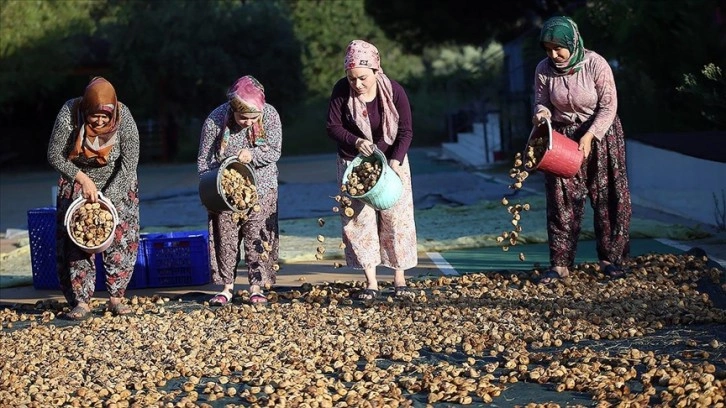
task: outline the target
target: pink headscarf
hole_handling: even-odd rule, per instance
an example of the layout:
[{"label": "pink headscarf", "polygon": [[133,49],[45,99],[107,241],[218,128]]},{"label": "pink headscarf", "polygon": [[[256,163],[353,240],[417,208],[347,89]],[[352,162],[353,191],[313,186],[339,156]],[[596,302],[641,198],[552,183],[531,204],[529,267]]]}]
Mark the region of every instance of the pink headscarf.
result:
[{"label": "pink headscarf", "polygon": [[[258,113],[263,114],[265,103],[265,97],[263,85],[251,75],[247,75],[238,79],[230,88],[227,93],[230,108],[225,115],[221,132],[221,136],[219,152],[220,158],[223,155],[229,142],[230,134],[229,126],[232,114],[232,112],[249,113]],[[265,143],[266,134],[264,128],[264,116],[257,121],[244,131],[248,140],[250,147],[254,147]]]},{"label": "pink headscarf", "polygon": [[[390,79],[385,75],[380,64],[380,56],[378,50],[373,44],[360,40],[354,40],[347,46],[344,64],[345,71],[356,68],[371,68],[376,74],[376,81],[378,94],[383,102],[382,120],[384,141],[389,145],[393,144],[397,136],[399,116],[393,100],[393,92]],[[347,105],[356,124],[368,140],[373,141],[372,132],[365,102],[352,90]]]},{"label": "pink headscarf", "polygon": [[232,109],[237,112],[246,113],[262,113],[265,103],[264,87],[252,75],[247,75],[238,79],[229,90],[227,94]]}]

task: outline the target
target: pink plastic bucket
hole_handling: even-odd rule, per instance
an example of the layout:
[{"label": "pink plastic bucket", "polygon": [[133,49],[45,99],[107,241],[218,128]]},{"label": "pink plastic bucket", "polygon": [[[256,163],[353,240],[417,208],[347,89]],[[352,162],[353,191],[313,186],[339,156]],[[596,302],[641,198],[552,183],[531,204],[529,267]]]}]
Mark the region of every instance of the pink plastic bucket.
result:
[{"label": "pink plastic bucket", "polygon": [[578,150],[578,143],[553,129],[549,120],[545,120],[538,125],[534,126],[530,134],[525,151],[525,156],[531,142],[541,137],[545,137],[547,147],[539,160],[533,167],[527,170],[538,170],[565,178],[573,177],[580,169],[583,159],[583,153]]}]

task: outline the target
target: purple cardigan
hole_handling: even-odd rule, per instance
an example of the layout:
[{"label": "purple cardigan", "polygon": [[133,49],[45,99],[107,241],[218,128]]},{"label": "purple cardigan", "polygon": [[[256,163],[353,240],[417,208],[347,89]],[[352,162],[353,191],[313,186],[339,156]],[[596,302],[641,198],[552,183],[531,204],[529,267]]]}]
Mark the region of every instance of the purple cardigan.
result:
[{"label": "purple cardigan", "polygon": [[[381,103],[379,95],[372,102],[366,103],[373,136],[373,141],[389,160],[394,159],[402,162],[409,149],[412,138],[412,117],[408,98],[402,86],[391,79],[393,99],[399,115],[398,131],[393,145],[389,145],[384,141],[381,123]],[[335,84],[330,98],[326,128],[328,136],[337,143],[337,151],[339,156],[349,161],[358,155],[358,151],[355,146],[356,141],[364,136],[353,120],[348,109],[347,103],[351,90],[347,78],[342,78]]]}]

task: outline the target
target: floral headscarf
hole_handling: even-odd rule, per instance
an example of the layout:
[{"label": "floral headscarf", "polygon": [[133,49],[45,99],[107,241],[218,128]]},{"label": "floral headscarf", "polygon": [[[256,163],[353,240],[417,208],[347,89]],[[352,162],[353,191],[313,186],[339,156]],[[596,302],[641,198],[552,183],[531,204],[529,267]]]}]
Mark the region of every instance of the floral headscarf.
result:
[{"label": "floral headscarf", "polygon": [[[345,71],[355,68],[369,68],[376,72],[376,80],[378,93],[383,103],[382,121],[384,141],[391,146],[397,137],[399,116],[393,100],[393,92],[390,79],[384,73],[380,64],[380,56],[378,50],[374,45],[361,40],[354,40],[347,46],[344,64]],[[347,105],[356,124],[368,140],[372,141],[372,132],[365,102],[351,89]]]},{"label": "floral headscarf", "polygon": [[[102,77],[95,77],[88,84],[82,98],[75,103],[76,127],[77,136],[75,144],[69,155],[70,160],[88,165],[101,167],[107,164],[111,151],[117,140],[116,133],[120,120],[120,111],[115,90],[112,84]],[[86,120],[87,116],[97,113],[104,113],[110,116],[109,122],[102,128],[93,128]]]},{"label": "floral headscarf", "polygon": [[570,52],[570,58],[566,61],[562,63],[556,63],[550,59],[549,62],[558,75],[568,75],[576,72],[580,70],[584,64],[584,44],[576,24],[572,19],[562,16],[557,17],[553,17],[546,21],[542,27],[539,40],[541,45],[545,42],[549,42],[568,49]]},{"label": "floral headscarf", "polygon": [[[233,112],[246,113],[263,113],[265,102],[264,86],[257,79],[250,75],[246,75],[238,79],[230,88],[227,93],[229,108],[226,114],[223,122],[224,126],[222,139],[220,143],[220,155],[222,155],[228,144],[230,134],[229,125],[233,118]],[[260,117],[260,119],[247,129],[247,136],[251,147],[265,143],[265,134],[264,130],[263,117]]]}]

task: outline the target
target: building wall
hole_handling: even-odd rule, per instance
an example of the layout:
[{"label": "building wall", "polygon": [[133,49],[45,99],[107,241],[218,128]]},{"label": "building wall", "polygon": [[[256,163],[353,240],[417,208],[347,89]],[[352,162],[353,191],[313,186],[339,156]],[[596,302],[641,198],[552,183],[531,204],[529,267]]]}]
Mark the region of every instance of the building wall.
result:
[{"label": "building wall", "polygon": [[724,205],[723,198],[726,193],[726,163],[696,158],[672,151],[650,146],[637,141],[626,140],[627,164],[632,203],[673,214],[708,225],[717,226],[716,207],[717,203],[723,211]]}]

